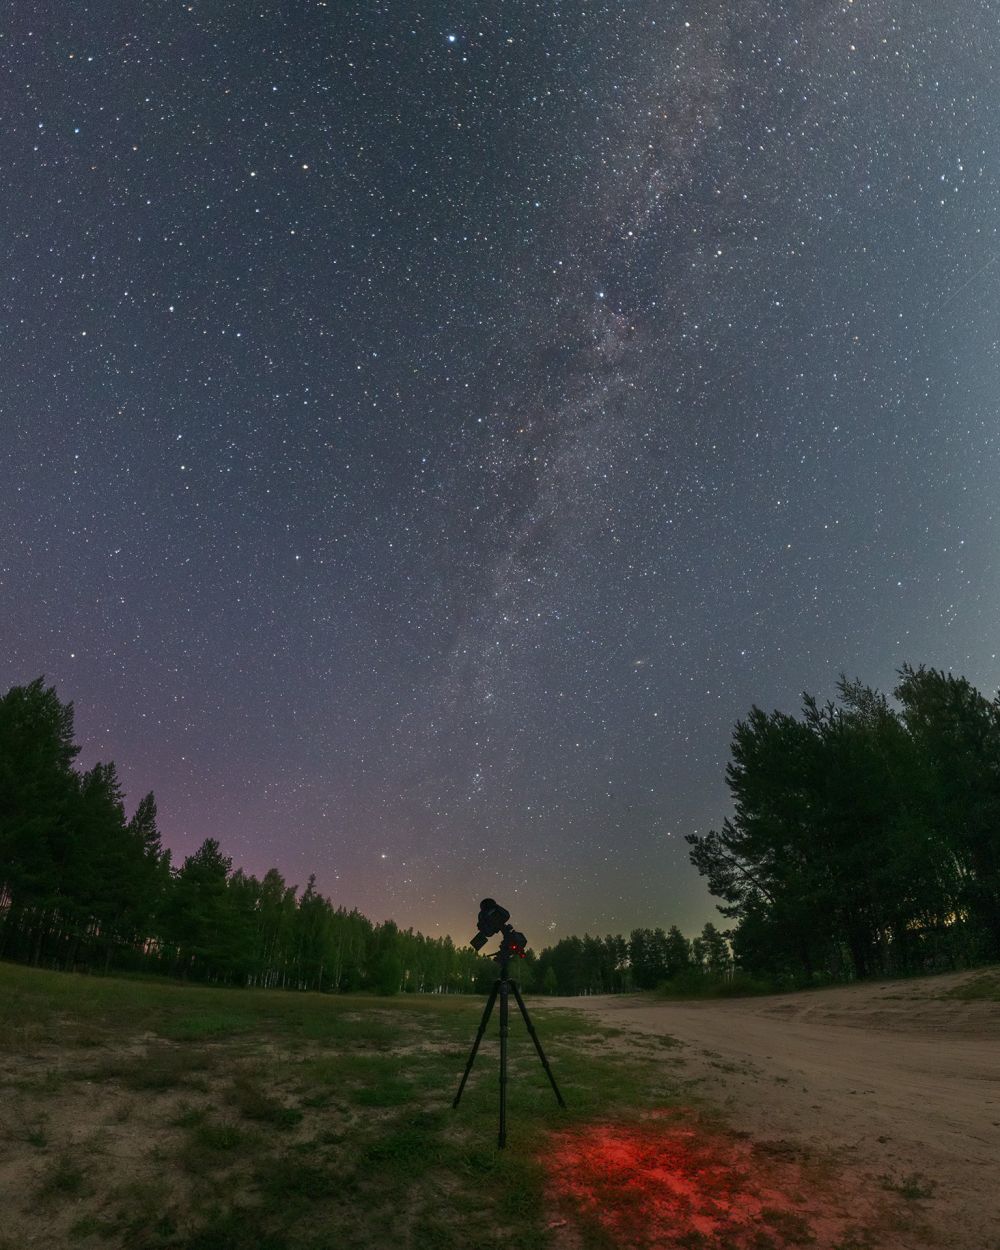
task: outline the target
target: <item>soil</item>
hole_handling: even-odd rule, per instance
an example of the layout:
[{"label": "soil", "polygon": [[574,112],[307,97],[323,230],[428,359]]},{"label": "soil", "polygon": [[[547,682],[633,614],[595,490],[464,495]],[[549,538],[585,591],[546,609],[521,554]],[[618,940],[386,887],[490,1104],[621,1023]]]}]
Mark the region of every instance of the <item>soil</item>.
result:
[{"label": "soil", "polygon": [[1000,1250],[1000,1001],[963,1001],[946,995],[975,974],[963,973],[912,980],[879,982],[786,995],[717,1001],[677,1002],[646,996],[597,996],[559,1000],[559,1006],[575,1008],[625,1032],[607,1044],[631,1047],[651,1036],[676,1038],[682,1045],[663,1054],[684,1059],[684,1079],[724,1106],[732,1127],[758,1140],[785,1140],[870,1177],[873,1188],[892,1189],[917,1203],[933,1240],[954,1250]]}]

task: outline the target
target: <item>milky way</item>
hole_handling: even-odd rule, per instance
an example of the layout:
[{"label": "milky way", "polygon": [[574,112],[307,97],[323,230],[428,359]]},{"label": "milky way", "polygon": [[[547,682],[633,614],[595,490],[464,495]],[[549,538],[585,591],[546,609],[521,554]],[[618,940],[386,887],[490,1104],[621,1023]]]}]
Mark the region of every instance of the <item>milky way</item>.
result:
[{"label": "milky way", "polygon": [[331,4],[171,6],[110,15],[98,6],[21,5],[1,46],[5,87],[2,467],[0,471],[0,678],[5,686],[44,674],[75,707],[84,760],[115,758],[131,801],[155,789],[165,839],[179,858],[213,835],[248,870],[280,869],[377,918],[464,937],[483,893],[504,900],[536,944],[560,934],[676,922],[692,932],[714,911],[684,852],[683,833],[717,824],[728,812],[723,775],[732,724],[754,704],[795,711],[803,688],[827,698],[841,670],[887,688],[903,660],[956,668],[984,689],[996,689],[999,238],[998,16],[993,6],[875,2],[395,6]]}]

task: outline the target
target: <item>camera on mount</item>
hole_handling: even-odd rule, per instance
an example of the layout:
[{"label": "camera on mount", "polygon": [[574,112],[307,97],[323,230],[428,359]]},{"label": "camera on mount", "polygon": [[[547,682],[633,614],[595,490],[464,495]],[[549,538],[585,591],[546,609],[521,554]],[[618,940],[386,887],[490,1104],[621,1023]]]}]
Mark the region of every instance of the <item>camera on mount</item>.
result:
[{"label": "camera on mount", "polygon": [[500,1001],[500,1100],[498,1146],[502,1148],[506,1142],[506,1104],[509,995],[512,991],[560,1108],[565,1104],[532,1023],[517,983],[510,978],[509,962],[513,958],[526,958],[526,936],[515,930],[510,922],[510,913],[492,898],[482,899],[477,923],[477,933],[469,943],[478,953],[493,935],[502,934],[500,950],[490,958],[498,963],[498,975],[489,996],[462,1079],[452,1105],[457,1109],[497,997]]},{"label": "camera on mount", "polygon": [[505,967],[506,961],[513,957],[525,958],[527,942],[525,935],[515,930],[509,922],[510,913],[493,899],[488,898],[481,901],[477,924],[478,932],[470,941],[470,945],[479,952],[490,938],[498,933],[502,933],[502,941],[500,949],[493,957]]},{"label": "camera on mount", "polygon": [[478,932],[470,941],[470,945],[478,951],[482,948],[491,937],[500,932],[510,919],[510,913],[491,898],[487,898],[481,901],[477,925]]}]

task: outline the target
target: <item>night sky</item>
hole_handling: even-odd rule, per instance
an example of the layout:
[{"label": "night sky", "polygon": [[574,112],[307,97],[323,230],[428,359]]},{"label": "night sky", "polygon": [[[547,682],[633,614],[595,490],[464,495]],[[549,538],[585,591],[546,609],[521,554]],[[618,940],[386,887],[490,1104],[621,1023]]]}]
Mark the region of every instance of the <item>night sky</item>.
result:
[{"label": "night sky", "polygon": [[15,5],[0,38],[3,264],[0,273],[0,686],[44,676],[75,708],[82,764],[114,758],[132,807],[151,788],[175,862],[214,835],[238,865],[259,873],[274,865],[300,887],[311,870],[334,903],[466,941],[483,894],[499,897],[536,948],[568,934],[677,923],[690,934],[718,915],[687,857],[683,834],[717,826],[730,810],[723,776],[733,723],[754,704],[796,712],[803,688],[828,698],[840,671],[888,689],[902,661],[954,668],[992,695],[998,683],[1000,421],[1000,15],[995,4],[912,0],[559,3],[51,3]]}]

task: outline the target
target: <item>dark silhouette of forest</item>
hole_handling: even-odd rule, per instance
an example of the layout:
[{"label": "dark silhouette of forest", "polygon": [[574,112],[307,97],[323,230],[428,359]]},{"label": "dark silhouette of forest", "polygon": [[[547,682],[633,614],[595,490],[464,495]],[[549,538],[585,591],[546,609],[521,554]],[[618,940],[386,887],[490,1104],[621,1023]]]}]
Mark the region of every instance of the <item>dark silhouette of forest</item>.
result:
[{"label": "dark silhouette of forest", "polygon": [[677,928],[633,931],[630,936],[567,938],[540,953],[535,971],[535,988],[558,994],[604,993],[657,987],[680,994],[741,992],[847,981],[877,975],[905,975],[968,966],[1000,958],[1000,699],[988,700],[963,677],[905,665],[893,693],[898,709],[879,691],[841,678],[837,702],[821,706],[806,694],[801,719],[756,708],[735,727],[727,779],[736,810],[719,831],[689,836],[690,857],[732,925],[721,934],[711,923],[691,942]]},{"label": "dark silhouette of forest", "polygon": [[0,698],[0,958],[65,969],[159,973],[218,984],[326,990],[470,991],[482,966],[474,952],[458,950],[449,938],[433,939],[338,908],[316,890],[313,876],[301,895],[273,868],[260,880],[234,867],[212,838],[175,868],[161,843],[154,795],[146,795],[128,820],[114,764],[99,763],[85,773],[74,769],[73,710],[39,679]]},{"label": "dark silhouette of forest", "polygon": [[838,684],[839,701],[822,706],[806,695],[801,718],[756,708],[735,727],[727,779],[736,812],[718,831],[689,836],[691,858],[714,895],[724,900],[723,914],[735,922],[730,934],[736,964],[748,973],[791,984],[925,972],[1000,958],[1000,700],[983,697],[966,679],[932,669],[906,665],[898,671],[894,708],[882,693],[843,677]]},{"label": "dark silhouette of forest", "polygon": [[[718,831],[688,837],[691,858],[732,926],[723,933],[710,923],[691,941],[677,927],[633,930],[630,936],[569,937],[524,960],[517,969],[524,986],[548,994],[610,993],[658,987],[677,993],[729,992],[939,970],[1000,959],[1000,699],[989,700],[963,679],[933,669],[902,667],[892,707],[883,693],[842,678],[837,701],[821,706],[807,694],[801,718],[755,708],[735,728],[727,774],[735,812]],[[98,764],[84,773],[74,768],[73,710],[39,679],[0,698],[0,958],[70,969],[153,972],[222,984],[342,991],[484,991],[492,984],[496,965],[468,950],[334,907],[310,879],[301,894],[273,868],[260,880],[235,868],[212,838],[175,868],[161,843],[152,793],[127,818],[114,764]]]},{"label": "dark silhouette of forest", "polygon": [[677,927],[633,930],[627,940],[624,936],[590,937],[568,937],[541,951],[532,970],[531,986],[544,993],[566,995],[627,992],[631,990],[660,988],[679,993],[725,992],[746,989],[746,982],[734,968],[727,938],[712,923],[707,923],[698,937],[688,940]]}]

